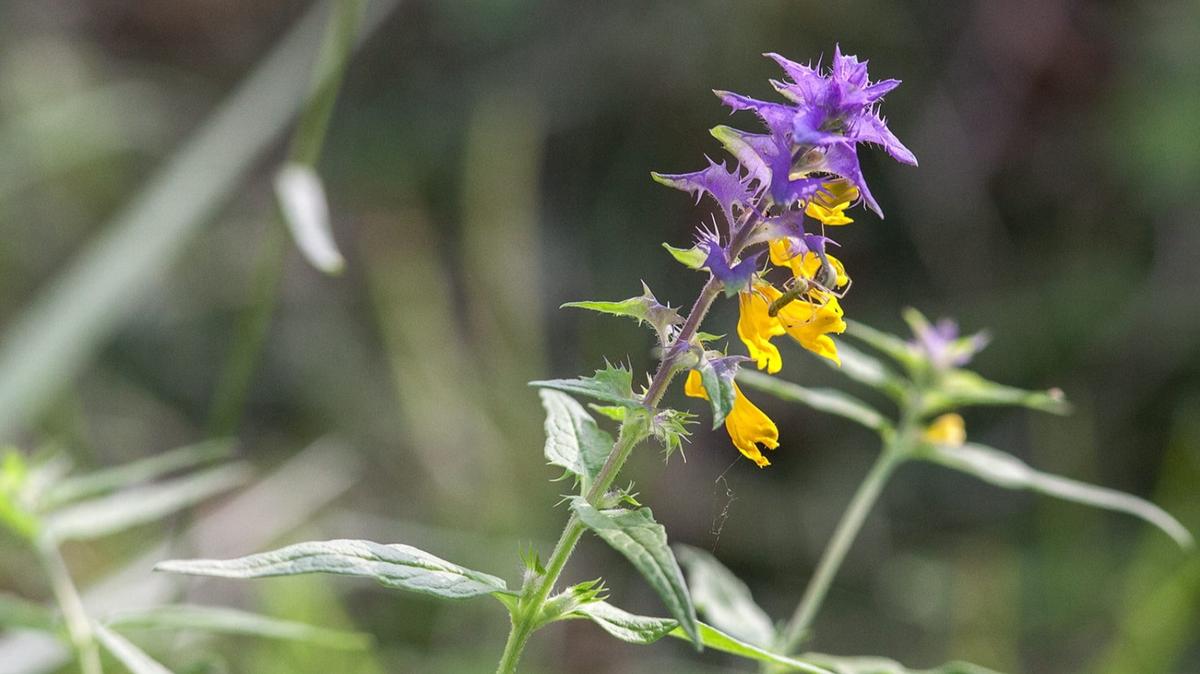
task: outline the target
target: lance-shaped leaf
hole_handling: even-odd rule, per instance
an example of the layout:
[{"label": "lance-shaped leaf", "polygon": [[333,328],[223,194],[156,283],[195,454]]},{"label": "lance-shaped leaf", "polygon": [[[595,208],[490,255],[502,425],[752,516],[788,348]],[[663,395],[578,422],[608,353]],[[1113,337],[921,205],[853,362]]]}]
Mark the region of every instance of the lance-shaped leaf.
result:
[{"label": "lance-shaped leaf", "polygon": [[443,598],[459,599],[507,591],[505,582],[499,578],[459,566],[413,547],[401,544],[382,544],[364,540],[332,540],[299,543],[273,551],[229,560],[198,559],[163,561],[154,570],[185,574],[244,579],[316,573],[323,573],[371,578],[387,587],[406,590]]},{"label": "lance-shaped leaf", "polygon": [[42,605],[5,593],[0,593],[0,627],[33,629],[49,632],[56,631],[57,621],[55,613]]},{"label": "lance-shaped leaf", "polygon": [[595,421],[582,405],[566,394],[550,389],[543,389],[538,392],[546,413],[544,426],[546,437],[544,452],[547,461],[568,471],[581,479],[585,491],[590,488],[591,483],[603,465],[614,444],[612,436],[598,427]]},{"label": "lance-shaped leaf", "polygon": [[246,465],[234,464],[211,469],[160,483],[129,489],[94,499],[80,502],[50,514],[45,521],[43,535],[52,541],[95,539],[163,518],[244,483],[251,475]]},{"label": "lance-shaped leaf", "polygon": [[723,356],[718,352],[707,352],[696,367],[700,374],[701,382],[711,406],[713,421],[712,429],[719,428],[732,409],[737,396],[734,381],[739,369],[739,362],[750,359],[743,356]]},{"label": "lance-shaped leaf", "polygon": [[152,658],[125,638],[102,624],[94,623],[93,628],[96,639],[110,654],[133,674],[171,674],[170,670]]},{"label": "lance-shaped leaf", "polygon": [[650,325],[658,336],[660,344],[665,347],[673,338],[676,327],[685,321],[675,308],[660,304],[647,285],[643,282],[643,295],[616,302],[596,301],[571,302],[563,304],[560,308],[580,308],[608,314],[633,318],[640,324],[644,322]]},{"label": "lance-shaped leaf", "polygon": [[838,355],[841,361],[840,365],[824,358],[817,359],[851,379],[881,391],[894,398],[899,398],[904,395],[905,385],[902,378],[878,359],[851,346],[843,340],[838,343]]},{"label": "lance-shaped leaf", "polygon": [[571,507],[582,523],[629,560],[659,595],[670,612],[679,622],[683,630],[692,638],[696,646],[700,649],[696,614],[680,568],[668,544],[665,529],[653,519],[649,508],[598,510],[581,497],[574,497],[571,502]]},{"label": "lance-shaped leaf", "polygon": [[159,478],[173,472],[195,467],[228,457],[233,446],[232,440],[217,439],[186,446],[122,465],[59,481],[51,487],[40,503],[43,508],[52,508],[72,501]]},{"label": "lance-shaped leaf", "polygon": [[540,380],[530,382],[531,386],[554,389],[567,393],[576,394],[627,407],[641,407],[641,402],[634,394],[632,388],[632,375],[629,370],[609,364],[603,370],[597,370],[593,376],[570,379]]},{"label": "lance-shaped leaf", "polygon": [[1159,528],[1185,549],[1193,546],[1193,538],[1189,531],[1171,515],[1156,505],[1138,497],[1115,490],[1088,484],[1036,470],[1014,456],[993,448],[978,444],[968,443],[962,446],[928,445],[919,453],[920,457],[975,476],[994,485],[1010,489],[1025,489],[1086,505],[1133,515]]},{"label": "lance-shaped leaf", "polygon": [[699,614],[715,627],[745,642],[761,646],[768,646],[775,639],[775,630],[772,620],[754,600],[746,584],[708,552],[689,546],[675,545],[676,554],[686,573],[689,590]]},{"label": "lance-shaped leaf", "polygon": [[881,331],[860,322],[852,320],[846,320],[847,326],[846,334],[856,338],[891,358],[910,370],[918,364],[920,358],[912,344],[895,335]]},{"label": "lance-shaped leaf", "polygon": [[891,428],[890,422],[880,413],[855,397],[835,389],[804,387],[760,372],[749,370],[743,370],[738,373],[737,380],[742,384],[765,392],[786,401],[799,403],[818,411],[842,417],[860,424],[874,431],[881,432]]},{"label": "lance-shaped leaf", "polygon": [[669,244],[663,243],[663,247],[679,262],[690,269],[697,270],[703,268],[708,254],[706,250],[696,246],[687,249],[670,246]]},{"label": "lance-shaped leaf", "polygon": [[1056,414],[1068,414],[1071,408],[1061,390],[1033,391],[1007,386],[990,381],[969,370],[953,369],[940,374],[937,388],[926,396],[923,413],[933,414],[963,406],[1020,406]]},{"label": "lance-shaped leaf", "polygon": [[[668,636],[687,641],[693,641],[674,619],[635,615],[602,601],[588,604],[576,610],[572,617],[585,618],[593,622],[615,638],[630,643],[648,645]],[[829,670],[792,658],[774,653],[743,641],[701,621],[698,625],[699,643],[708,648],[756,661],[779,666],[789,671],[804,672],[808,674],[832,674]]]},{"label": "lance-shaped leaf", "polygon": [[835,656],[817,653],[806,653],[798,657],[806,661],[828,668],[834,674],[1000,674],[990,669],[964,662],[953,662],[931,669],[910,669],[891,659],[871,656]]},{"label": "lance-shaped leaf", "polygon": [[104,622],[111,628],[193,630],[211,633],[242,635],[281,640],[296,641],[338,650],[364,650],[372,644],[372,638],[369,634],[328,629],[229,608],[197,605],[167,605],[132,611],[126,611],[110,615]]}]

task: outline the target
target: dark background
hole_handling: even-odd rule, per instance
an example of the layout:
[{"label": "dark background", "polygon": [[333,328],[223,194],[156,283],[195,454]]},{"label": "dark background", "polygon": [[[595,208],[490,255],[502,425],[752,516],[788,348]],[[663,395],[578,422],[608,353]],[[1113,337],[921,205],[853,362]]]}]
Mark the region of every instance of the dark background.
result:
[{"label": "dark background", "polygon": [[[230,555],[309,538],[360,537],[407,543],[519,583],[518,545],[549,549],[566,516],[557,496],[570,488],[542,464],[541,409],[526,380],[587,373],[607,359],[630,362],[638,378],[653,364],[650,335],[630,322],[555,308],[570,299],[619,299],[639,293],[639,279],[672,305],[690,305],[704,278],[672,262],[659,243],[686,244],[706,209],[649,181],[649,171],[692,171],[722,151],[706,129],[722,122],[754,130],[751,116],[729,118],[710,88],[770,98],[768,50],[802,61],[828,59],[835,45],[869,60],[872,77],[904,80],[883,106],[892,129],[920,159],[919,169],[897,165],[876,149],[859,153],[885,221],[862,209],[836,234],[855,287],[843,304],[849,317],[898,332],[904,305],[992,332],[994,342],[975,362],[985,376],[1022,387],[1062,387],[1077,409],[1068,419],[1009,409],[966,412],[969,435],[1045,469],[1152,498],[1198,530],[1200,461],[1200,217],[1200,7],[1193,2],[726,2],[402,0],[351,63],[320,162],[347,271],[323,277],[292,251],[238,435],[239,453],[266,474],[320,438],[335,437],[328,497],[285,526],[292,499],[268,500],[226,534],[260,530],[262,541]],[[932,467],[910,466],[899,472],[853,551],[815,627],[818,651],[883,655],[920,667],[960,658],[1006,672],[1182,673],[1200,670],[1200,561],[1133,519],[992,487]],[[306,9],[299,1],[56,1],[0,4],[0,321],[10,335],[70,268]],[[255,307],[256,270],[278,221],[269,177],[285,153],[282,140],[214,208],[164,273],[141,278],[113,333],[5,438],[27,448],[62,446],[83,466],[110,465],[205,437],[219,375],[239,339],[235,321]],[[837,517],[876,452],[874,437],[855,426],[756,395],[780,426],[782,443],[767,471],[737,458],[725,435],[698,428],[684,460],[643,448],[624,473],[676,540],[715,551],[780,621],[790,613]],[[506,633],[505,611],[492,601],[443,604],[349,580],[188,583],[192,597],[375,634],[379,648],[358,656],[244,639],[187,643],[150,635],[151,650],[180,671],[295,672],[491,671]],[[569,623],[539,632],[526,658],[531,672],[725,671],[743,665],[673,643],[637,648],[612,641],[588,623]],[[664,611],[634,571],[597,541],[587,539],[566,571],[572,581],[604,575],[617,605],[655,615]],[[173,523],[66,550],[83,584],[103,578],[184,525]],[[842,383],[793,344],[786,345],[783,377],[803,384]],[[0,587],[41,597],[19,552],[3,550]],[[736,307],[721,303],[705,329],[733,334]],[[308,482],[288,485],[293,500],[323,488]]]}]

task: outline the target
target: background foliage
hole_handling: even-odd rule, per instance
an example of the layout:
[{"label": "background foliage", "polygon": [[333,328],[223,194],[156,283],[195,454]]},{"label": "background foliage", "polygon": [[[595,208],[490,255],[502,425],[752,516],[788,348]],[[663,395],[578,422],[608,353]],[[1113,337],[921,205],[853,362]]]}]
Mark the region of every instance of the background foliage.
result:
[{"label": "background foliage", "polygon": [[[651,364],[651,340],[635,324],[553,307],[578,298],[635,296],[643,278],[663,301],[684,302],[701,283],[658,247],[662,240],[683,244],[701,211],[648,179],[649,170],[693,170],[697,151],[719,152],[705,130],[724,119],[711,87],[767,96],[768,50],[802,61],[841,46],[872,61],[872,73],[906,81],[889,99],[890,125],[922,161],[912,170],[864,153],[865,170],[888,219],[865,215],[839,235],[856,283],[844,305],[852,318],[900,332],[899,306],[956,315],[967,330],[988,327],[995,338],[974,369],[1024,388],[1063,387],[1077,409],[1068,419],[977,409],[965,414],[971,438],[1012,450],[1039,467],[1150,497],[1200,529],[1200,373],[1196,207],[1192,191],[1200,177],[1194,125],[1200,106],[1194,2],[605,2],[403,0],[369,3],[380,23],[351,64],[320,163],[346,268],[336,279],[319,274],[289,248],[265,345],[236,432],[239,456],[257,467],[259,482],[184,519],[65,547],[66,560],[97,603],[182,586],[190,599],[374,634],[373,652],[343,652],[244,638],[198,641],[148,632],[142,643],[184,672],[490,671],[504,637],[503,609],[492,603],[444,604],[321,578],[187,582],[146,575],[165,549],[231,557],[302,539],[352,537],[407,543],[516,582],[519,545],[546,548],[566,515],[542,457],[542,406],[524,382],[596,369],[605,355],[626,354],[636,372]],[[198,440],[223,423],[221,380],[246,333],[237,327],[273,291],[262,280],[280,227],[270,177],[283,156],[289,76],[303,85],[316,40],[294,42],[241,106],[225,103],[307,8],[300,2],[143,3],[5,3],[0,9],[0,386],[4,438],[27,449],[64,448],[81,466],[104,467]],[[915,464],[900,472],[851,555],[816,626],[824,652],[878,652],[918,666],[960,658],[1008,672],[1186,673],[1200,666],[1200,561],[1134,520],[989,486]],[[843,504],[873,457],[873,438],[861,428],[761,397],[785,440],[768,471],[737,460],[722,433],[697,432],[683,462],[643,449],[627,473],[674,539],[713,552],[740,574],[772,616],[790,611]],[[705,671],[682,642],[647,649],[615,644],[585,620],[542,632],[525,664],[552,672],[568,641],[594,672]],[[661,614],[635,573],[599,541],[588,540],[573,575],[605,578],[618,606]],[[24,551],[6,541],[0,547],[0,589],[23,596],[48,596]],[[834,375],[794,348],[784,378],[824,386]],[[70,320],[42,320],[72,278],[87,293]],[[0,640],[0,670],[18,672],[31,647]],[[113,232],[140,216],[145,236],[113,249]],[[240,134],[208,134],[215,110]],[[110,287],[115,309],[90,304]],[[728,302],[712,323],[733,324]],[[194,227],[168,225],[194,211]]]}]

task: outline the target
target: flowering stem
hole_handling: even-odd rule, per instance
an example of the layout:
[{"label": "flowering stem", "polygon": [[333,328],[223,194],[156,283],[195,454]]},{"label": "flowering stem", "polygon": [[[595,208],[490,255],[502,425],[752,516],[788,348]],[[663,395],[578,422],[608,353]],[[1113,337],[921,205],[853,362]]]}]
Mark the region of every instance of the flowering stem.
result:
[{"label": "flowering stem", "polygon": [[77,656],[82,674],[102,674],[101,663],[90,620],[86,613],[81,599],[58,549],[51,543],[39,541],[35,545],[38,556],[49,579],[54,596],[62,614],[71,641]]},{"label": "flowering stem", "polygon": [[[584,531],[584,526],[573,514],[569,519],[549,559],[544,573],[530,576],[523,587],[517,609],[512,616],[510,632],[496,674],[514,674],[525,644],[538,626],[541,609]],[[643,404],[652,417],[678,369],[678,359],[695,335],[722,288],[720,281],[713,276],[702,289],[678,334],[664,353],[662,360],[643,397]],[[585,497],[593,506],[608,491],[635,446],[649,435],[650,427],[643,415],[630,415],[622,425],[618,439]],[[745,246],[754,227],[758,209],[753,208],[730,241],[729,257],[734,260]]]},{"label": "flowering stem", "polygon": [[780,653],[793,654],[805,639],[838,571],[870,512],[895,469],[908,458],[919,431],[919,415],[921,396],[919,390],[912,392],[906,401],[896,432],[885,434],[882,451],[852,498],[823,554],[799,604],[780,634],[778,645]]}]

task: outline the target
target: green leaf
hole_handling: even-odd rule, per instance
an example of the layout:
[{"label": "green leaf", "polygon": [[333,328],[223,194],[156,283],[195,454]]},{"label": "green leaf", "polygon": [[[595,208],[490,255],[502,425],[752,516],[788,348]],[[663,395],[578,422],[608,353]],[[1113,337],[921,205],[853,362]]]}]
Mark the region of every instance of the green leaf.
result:
[{"label": "green leaf", "polygon": [[905,385],[903,378],[878,359],[859,350],[841,340],[838,344],[838,354],[841,361],[840,366],[826,358],[817,359],[853,380],[881,391],[895,399],[900,399],[904,395]]},{"label": "green leaf", "polygon": [[1156,505],[1138,497],[1118,491],[1088,484],[1035,470],[1016,457],[996,449],[978,444],[969,443],[962,446],[938,445],[927,445],[922,448],[920,457],[975,476],[994,485],[1010,489],[1024,489],[1094,507],[1130,514],[1158,527],[1183,548],[1193,547],[1193,536],[1178,520]]},{"label": "green leaf", "polygon": [[[570,617],[587,618],[619,640],[642,645],[651,644],[666,636],[696,643],[673,619],[641,616],[629,613],[605,602],[596,602],[581,607]],[[799,660],[776,654],[738,639],[702,622],[697,624],[700,644],[708,648],[753,660],[784,667],[791,671],[798,671],[813,674],[833,674],[827,670]]]},{"label": "green leaf", "polygon": [[708,552],[687,545],[675,545],[675,552],[686,573],[689,590],[698,613],[703,616],[715,627],[745,642],[762,646],[770,645],[775,637],[775,628],[772,620],[754,600],[747,585]]},{"label": "green leaf", "polygon": [[568,471],[580,478],[585,492],[603,465],[614,444],[612,436],[598,427],[595,421],[582,405],[566,394],[550,389],[539,390],[539,395],[546,412],[544,426],[546,437],[544,452],[547,461]]},{"label": "green leaf", "polygon": [[38,527],[38,520],[28,509],[26,494],[28,488],[29,468],[23,455],[16,448],[5,448],[0,459],[0,524],[22,538],[29,539],[35,537]]},{"label": "green leaf", "polygon": [[158,563],[154,570],[185,574],[244,579],[314,573],[324,573],[371,578],[387,587],[406,590],[443,598],[459,599],[494,593],[508,592],[502,579],[462,567],[410,546],[399,544],[387,545],[364,540],[331,540],[299,543],[273,551],[229,560],[173,560]]},{"label": "green leaf", "polygon": [[137,526],[156,521],[244,483],[251,474],[246,465],[234,464],[215,468],[160,483],[125,490],[91,500],[83,501],[54,512],[46,517],[43,535],[52,541],[77,540],[92,540]]},{"label": "green leaf", "polygon": [[603,370],[597,370],[593,376],[570,379],[542,380],[529,382],[531,386],[554,389],[567,393],[576,394],[627,407],[641,407],[641,402],[634,394],[632,388],[632,375],[629,370],[609,364]]},{"label": "green leaf", "polygon": [[661,347],[668,345],[674,334],[675,327],[685,322],[676,309],[660,304],[647,285],[643,282],[643,295],[616,302],[606,301],[585,301],[565,303],[559,308],[580,308],[608,314],[633,318],[640,324],[646,322],[656,331]]},{"label": "green leaf", "polygon": [[133,674],[171,674],[170,670],[163,666],[125,638],[101,624],[95,623],[93,627],[97,641],[117,660]]},{"label": "green leaf", "polygon": [[943,373],[939,378],[936,389],[927,394],[922,412],[930,415],[964,406],[1021,406],[1060,415],[1069,413],[1071,409],[1061,390],[1032,391],[994,383],[969,370],[954,369]]},{"label": "green leaf", "polygon": [[877,432],[884,432],[891,428],[891,423],[880,413],[855,397],[835,389],[809,388],[752,370],[743,370],[738,373],[737,381],[749,387],[763,391],[780,399],[805,405],[818,411],[848,419]]},{"label": "green leaf", "polygon": [[344,269],[345,262],[333,238],[328,205],[321,178],[311,166],[296,162],[288,162],[283,165],[275,175],[274,185],[281,212],[295,242],[306,259],[317,269],[327,274],[336,275]]},{"label": "green leaf", "polygon": [[627,414],[628,408],[617,405],[606,406],[589,403],[588,407],[595,411],[612,420],[619,422],[623,422]]},{"label": "green leaf", "polygon": [[373,640],[369,634],[327,629],[293,621],[283,620],[230,608],[192,605],[169,605],[112,614],[104,622],[112,628],[192,630],[214,633],[255,636],[264,638],[303,642],[332,649],[347,650],[362,650],[370,647]]},{"label": "green leaf", "polygon": [[857,321],[847,320],[847,334],[856,338],[896,361],[907,368],[911,369],[919,363],[920,357],[909,343],[901,337],[879,330]]},{"label": "green leaf", "polygon": [[7,593],[0,593],[0,627],[33,629],[48,632],[56,632],[58,624],[55,613],[42,605]]},{"label": "green leaf", "polygon": [[[706,357],[701,359],[695,368],[700,372],[702,386],[705,390],[711,408],[713,420],[712,429],[716,429],[720,427],[733,407],[736,396],[734,380],[738,370],[735,360],[731,366],[716,366],[706,353]],[[725,361],[730,362],[732,358]]]},{"label": "green leaf", "polygon": [[960,662],[952,662],[933,669],[910,669],[893,660],[881,657],[863,656],[848,657],[813,653],[806,653],[800,656],[804,660],[829,668],[834,674],[999,674],[992,670],[968,663]]},{"label": "green leaf", "polygon": [[159,478],[169,473],[194,467],[228,457],[233,446],[233,441],[228,439],[206,441],[172,450],[129,463],[80,476],[65,479],[52,486],[40,504],[44,508],[53,508],[72,501]]},{"label": "green leaf", "polygon": [[704,266],[707,256],[706,252],[695,246],[687,249],[674,247],[663,242],[663,247],[671,254],[674,259],[690,269],[699,270]]},{"label": "green leaf", "polygon": [[695,611],[679,566],[668,544],[665,529],[653,519],[650,509],[627,510],[623,509],[597,510],[581,497],[574,497],[570,504],[581,522],[628,559],[659,595],[668,609],[699,648],[697,620]]}]

